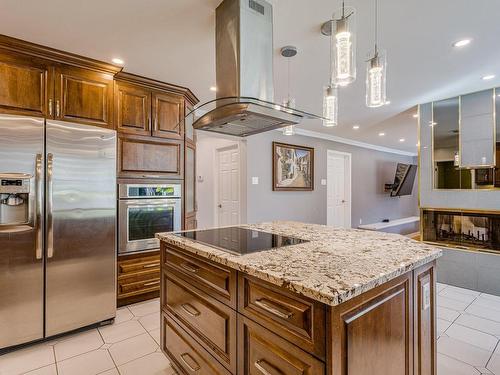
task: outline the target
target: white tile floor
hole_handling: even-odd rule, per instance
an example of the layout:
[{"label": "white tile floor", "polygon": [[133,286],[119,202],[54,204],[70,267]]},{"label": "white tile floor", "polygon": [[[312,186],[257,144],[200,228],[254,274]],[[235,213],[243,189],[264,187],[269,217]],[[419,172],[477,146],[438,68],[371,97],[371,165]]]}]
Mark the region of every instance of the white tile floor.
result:
[{"label": "white tile floor", "polygon": [[[119,309],[113,325],[87,331],[53,340],[0,356],[0,375],[15,375],[19,374],[42,375],[170,375],[175,373],[159,348],[160,330],[159,300],[153,300]],[[500,375],[500,297],[485,294],[438,283],[438,375]]]}]

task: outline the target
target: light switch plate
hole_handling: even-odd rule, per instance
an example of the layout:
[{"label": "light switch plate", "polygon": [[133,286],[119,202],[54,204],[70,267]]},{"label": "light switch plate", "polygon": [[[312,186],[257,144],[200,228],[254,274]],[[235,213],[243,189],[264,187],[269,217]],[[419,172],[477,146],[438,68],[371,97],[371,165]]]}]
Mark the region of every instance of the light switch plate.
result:
[{"label": "light switch plate", "polygon": [[252,177],[252,184],[254,185],[258,185],[259,183],[259,177]]},{"label": "light switch plate", "polygon": [[321,185],[327,185],[327,180],[325,179],[321,179]]}]

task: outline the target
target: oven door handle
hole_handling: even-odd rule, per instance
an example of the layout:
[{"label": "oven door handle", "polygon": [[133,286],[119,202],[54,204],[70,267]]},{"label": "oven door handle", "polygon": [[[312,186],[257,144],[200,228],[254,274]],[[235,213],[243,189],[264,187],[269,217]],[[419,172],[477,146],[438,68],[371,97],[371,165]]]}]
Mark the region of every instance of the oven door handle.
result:
[{"label": "oven door handle", "polygon": [[163,199],[161,200],[131,200],[121,201],[128,207],[137,208],[141,208],[147,206],[175,206],[180,204],[180,200],[167,200]]}]

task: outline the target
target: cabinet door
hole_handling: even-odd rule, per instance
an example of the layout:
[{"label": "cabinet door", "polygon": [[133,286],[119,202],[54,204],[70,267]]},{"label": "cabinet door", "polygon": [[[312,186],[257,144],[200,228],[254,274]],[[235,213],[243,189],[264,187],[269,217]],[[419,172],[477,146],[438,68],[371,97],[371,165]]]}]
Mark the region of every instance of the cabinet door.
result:
[{"label": "cabinet door", "polygon": [[186,142],[185,151],[185,190],[184,194],[185,198],[185,215],[190,216],[194,214],[196,210],[196,185],[195,172],[196,174],[195,160],[196,152],[195,147],[187,143]]},{"label": "cabinet door", "polygon": [[113,128],[112,116],[113,100],[113,77],[112,75],[69,66],[61,66],[56,69],[55,98],[55,110],[56,118],[62,120],[109,128]]},{"label": "cabinet door", "polygon": [[115,104],[114,108],[115,114],[115,122],[118,132],[132,134],[149,136],[151,133],[151,92],[141,87],[124,83],[117,81],[115,84],[115,91],[114,98]]},{"label": "cabinet door", "polygon": [[184,123],[185,131],[185,140],[189,142],[195,143],[196,141],[196,135],[195,131],[193,127],[193,122],[194,118],[193,114],[189,115],[193,109],[193,108],[190,104],[186,104],[185,109],[185,119]]},{"label": "cabinet door", "polygon": [[129,137],[119,137],[119,164],[118,173],[119,177],[159,178],[161,177],[178,178],[183,178],[183,168],[181,163],[183,151],[182,142],[172,140],[168,141]]},{"label": "cabinet door", "polygon": [[52,101],[53,89],[53,68],[47,63],[43,61],[14,54],[1,52],[0,55],[0,112],[2,113],[46,117],[52,117],[49,113],[49,97]]},{"label": "cabinet door", "polygon": [[184,135],[184,125],[182,121],[184,118],[184,99],[180,96],[164,93],[154,92],[152,96],[153,104],[153,136],[158,137],[177,139],[183,139]]}]

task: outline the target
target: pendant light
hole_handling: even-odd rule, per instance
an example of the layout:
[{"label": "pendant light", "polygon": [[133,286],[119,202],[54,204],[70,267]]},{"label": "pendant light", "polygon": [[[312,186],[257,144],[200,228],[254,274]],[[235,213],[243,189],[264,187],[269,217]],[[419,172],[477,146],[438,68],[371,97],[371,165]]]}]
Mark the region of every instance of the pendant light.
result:
[{"label": "pendant light", "polygon": [[[292,46],[286,46],[281,49],[281,55],[287,59],[287,96],[282,102],[283,107],[288,108],[295,108],[295,99],[290,96],[290,59],[296,55],[298,51],[296,47]],[[295,125],[290,125],[283,127],[283,134],[288,136],[295,135]]]},{"label": "pendant light", "polygon": [[375,0],[375,44],[373,54],[369,54],[369,59],[367,60],[366,75],[366,105],[369,107],[380,107],[387,103],[386,98],[386,74],[387,60],[385,51],[378,50],[378,0]]},{"label": "pendant light", "polygon": [[[323,96],[323,126],[328,127],[333,127],[338,125],[338,93],[337,86],[333,82],[333,76],[330,71],[330,81],[328,86],[324,87]],[[330,32],[330,47],[336,42],[334,36]],[[332,65],[333,48],[330,48],[330,61],[330,65]],[[335,21],[329,21],[331,25]]]},{"label": "pendant light", "polygon": [[332,83],[337,86],[347,86],[356,80],[356,61],[355,28],[355,9],[352,7],[346,7],[343,0],[341,9],[334,14],[332,20],[323,24],[321,30],[324,35],[334,36],[331,47],[333,58],[331,64]]}]

